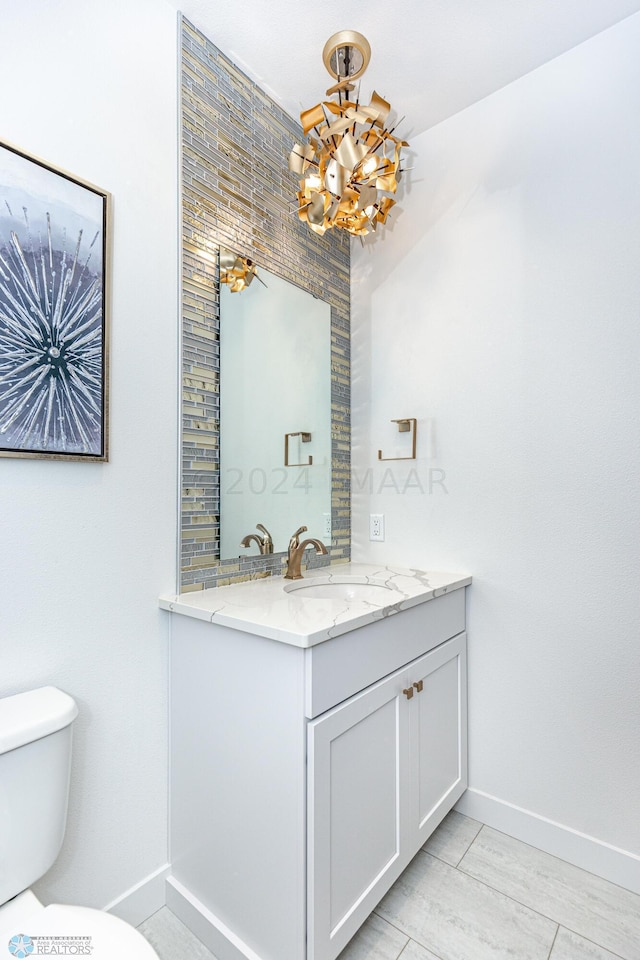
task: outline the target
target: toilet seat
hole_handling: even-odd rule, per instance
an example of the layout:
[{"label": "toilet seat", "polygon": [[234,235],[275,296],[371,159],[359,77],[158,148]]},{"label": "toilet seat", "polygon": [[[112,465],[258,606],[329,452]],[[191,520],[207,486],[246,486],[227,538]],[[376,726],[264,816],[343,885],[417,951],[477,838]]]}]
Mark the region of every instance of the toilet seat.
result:
[{"label": "toilet seat", "polygon": [[[28,890],[14,901],[0,908],[0,935],[8,941],[19,934],[35,942],[40,937],[48,946],[47,953],[62,955],[69,957],[87,957],[91,960],[158,960],[158,956],[147,940],[135,929],[124,921],[112,915],[96,909],[78,906],[53,904],[44,908]],[[41,951],[33,948],[32,953],[34,957]]]}]

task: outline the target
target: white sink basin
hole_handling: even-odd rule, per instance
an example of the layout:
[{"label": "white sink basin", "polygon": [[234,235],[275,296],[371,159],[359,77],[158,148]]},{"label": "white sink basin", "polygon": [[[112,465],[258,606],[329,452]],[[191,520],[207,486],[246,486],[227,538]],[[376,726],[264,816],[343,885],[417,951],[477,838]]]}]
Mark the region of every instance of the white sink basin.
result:
[{"label": "white sink basin", "polygon": [[385,605],[401,599],[401,595],[383,581],[375,581],[351,578],[342,578],[329,580],[304,580],[290,582],[284,586],[285,592],[303,598],[326,600],[367,601],[381,605]]}]

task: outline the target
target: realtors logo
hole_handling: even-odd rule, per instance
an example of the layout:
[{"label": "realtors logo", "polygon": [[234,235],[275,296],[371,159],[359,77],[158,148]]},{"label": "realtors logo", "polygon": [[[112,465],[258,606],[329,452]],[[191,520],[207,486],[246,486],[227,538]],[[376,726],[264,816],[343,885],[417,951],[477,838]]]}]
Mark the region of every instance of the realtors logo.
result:
[{"label": "realtors logo", "polygon": [[21,960],[34,956],[64,956],[69,957],[88,956],[92,953],[91,936],[85,936],[72,937],[50,936],[30,937],[23,934],[17,934],[8,941],[8,949],[11,956]]},{"label": "realtors logo", "polygon": [[34,952],[34,944],[31,938],[22,934],[18,934],[10,939],[8,946],[9,951],[13,956],[22,960]]}]

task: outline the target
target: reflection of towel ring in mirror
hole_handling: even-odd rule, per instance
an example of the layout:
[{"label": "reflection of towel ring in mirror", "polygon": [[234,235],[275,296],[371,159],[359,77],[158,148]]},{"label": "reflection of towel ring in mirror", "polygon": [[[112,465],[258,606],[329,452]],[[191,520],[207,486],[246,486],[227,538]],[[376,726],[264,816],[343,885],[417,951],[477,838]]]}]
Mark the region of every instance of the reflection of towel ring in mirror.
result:
[{"label": "reflection of towel ring in mirror", "polygon": [[382,457],[382,450],[378,450],[378,460],[401,460],[416,459],[417,422],[416,418],[403,418],[390,421],[397,423],[399,432],[406,432],[411,431],[412,435],[412,451],[410,456],[404,457]]},{"label": "reflection of towel ring in mirror", "polygon": [[294,466],[303,466],[312,465],[313,461],[312,455],[309,455],[307,463],[301,463],[293,464],[289,462],[289,437],[293,437],[300,436],[301,442],[305,443],[311,441],[311,432],[302,431],[285,434],[284,463],[285,467]]}]

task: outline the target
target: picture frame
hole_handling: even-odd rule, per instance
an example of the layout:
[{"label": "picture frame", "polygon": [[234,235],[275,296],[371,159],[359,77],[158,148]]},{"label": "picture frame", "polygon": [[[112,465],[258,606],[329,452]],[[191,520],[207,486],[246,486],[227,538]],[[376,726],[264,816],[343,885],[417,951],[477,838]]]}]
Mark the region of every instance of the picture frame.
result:
[{"label": "picture frame", "polygon": [[40,160],[5,142],[0,142],[0,457],[10,457],[103,462],[108,461],[109,290],[110,194],[94,185]]}]

